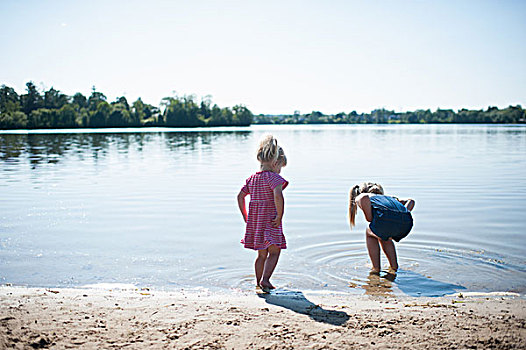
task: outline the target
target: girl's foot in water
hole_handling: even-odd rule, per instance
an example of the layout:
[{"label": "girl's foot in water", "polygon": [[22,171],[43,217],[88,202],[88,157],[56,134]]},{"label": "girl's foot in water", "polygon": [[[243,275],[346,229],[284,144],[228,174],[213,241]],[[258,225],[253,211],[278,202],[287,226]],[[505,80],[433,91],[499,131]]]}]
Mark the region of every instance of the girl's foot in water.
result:
[{"label": "girl's foot in water", "polygon": [[260,283],[260,286],[262,290],[267,291],[267,290],[269,291],[276,288],[269,282],[271,281],[263,281],[263,279]]},{"label": "girl's foot in water", "polygon": [[264,287],[260,285],[258,285],[256,289],[256,293],[261,294],[259,293],[269,294],[271,290],[270,288]]},{"label": "girl's foot in water", "polygon": [[[256,289],[261,289],[263,288],[261,284],[257,284],[256,287]],[[276,289],[276,287],[272,285],[269,287],[268,288],[271,289]],[[268,287],[264,287],[266,288]]]},{"label": "girl's foot in water", "polygon": [[397,273],[398,268],[389,267],[389,269],[387,271],[388,274],[396,275]]}]

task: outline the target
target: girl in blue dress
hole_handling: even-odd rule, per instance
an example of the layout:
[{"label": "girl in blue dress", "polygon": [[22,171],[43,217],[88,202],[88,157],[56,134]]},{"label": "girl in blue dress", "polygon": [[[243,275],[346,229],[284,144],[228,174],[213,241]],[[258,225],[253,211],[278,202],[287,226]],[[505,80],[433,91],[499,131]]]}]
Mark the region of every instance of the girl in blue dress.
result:
[{"label": "girl in blue dress", "polygon": [[398,268],[395,246],[393,240],[398,242],[408,235],[413,225],[413,220],[411,212],[415,205],[414,199],[399,199],[395,197],[384,195],[384,191],[381,185],[374,183],[366,182],[359,185],[355,185],[350,192],[349,214],[351,229],[355,224],[355,219],[357,208],[360,208],[363,212],[367,221],[370,223],[366,230],[366,243],[368,251],[373,267],[372,273],[380,273],[380,245],[389,262],[390,266],[389,272],[395,274]]}]

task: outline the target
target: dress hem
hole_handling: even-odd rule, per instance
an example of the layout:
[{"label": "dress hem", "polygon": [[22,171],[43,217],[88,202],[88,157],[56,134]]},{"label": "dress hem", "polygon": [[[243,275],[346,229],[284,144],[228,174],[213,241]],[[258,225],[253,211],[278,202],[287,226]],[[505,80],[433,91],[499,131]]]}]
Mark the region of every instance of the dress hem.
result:
[{"label": "dress hem", "polygon": [[[266,245],[265,246],[260,248],[252,247],[245,245],[244,246],[245,249],[255,250],[255,251],[267,249],[272,245],[274,245],[281,249],[287,249],[287,248],[286,244],[282,244],[270,243]],[[244,242],[239,242],[242,244],[244,244]]]}]

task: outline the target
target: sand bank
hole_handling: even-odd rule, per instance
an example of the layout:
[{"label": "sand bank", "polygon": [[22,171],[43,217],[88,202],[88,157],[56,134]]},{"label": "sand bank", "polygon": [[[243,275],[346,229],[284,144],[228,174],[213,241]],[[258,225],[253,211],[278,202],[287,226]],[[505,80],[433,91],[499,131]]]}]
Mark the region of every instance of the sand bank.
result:
[{"label": "sand bank", "polygon": [[283,291],[268,295],[259,295],[250,291],[233,291],[229,293],[213,293],[205,291],[190,291],[164,292],[151,290],[59,289],[0,287],[0,348],[31,349],[35,348],[130,349],[303,349],[404,348],[421,349],[488,348],[503,349],[526,348],[526,299],[507,296],[456,296],[436,298],[388,297],[314,293],[295,291]]}]

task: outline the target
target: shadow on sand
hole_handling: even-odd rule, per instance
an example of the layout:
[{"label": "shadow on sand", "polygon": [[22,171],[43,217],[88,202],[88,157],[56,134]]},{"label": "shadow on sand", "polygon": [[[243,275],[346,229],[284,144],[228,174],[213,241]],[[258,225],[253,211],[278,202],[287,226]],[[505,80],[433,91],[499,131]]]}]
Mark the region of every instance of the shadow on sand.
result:
[{"label": "shadow on sand", "polygon": [[312,319],[318,322],[321,322],[339,326],[343,325],[349,318],[349,315],[343,311],[327,310],[313,303],[306,298],[301,291],[279,290],[274,290],[268,294],[258,294],[259,297],[265,299],[266,302],[270,304],[286,308],[301,314],[307,315]]}]

